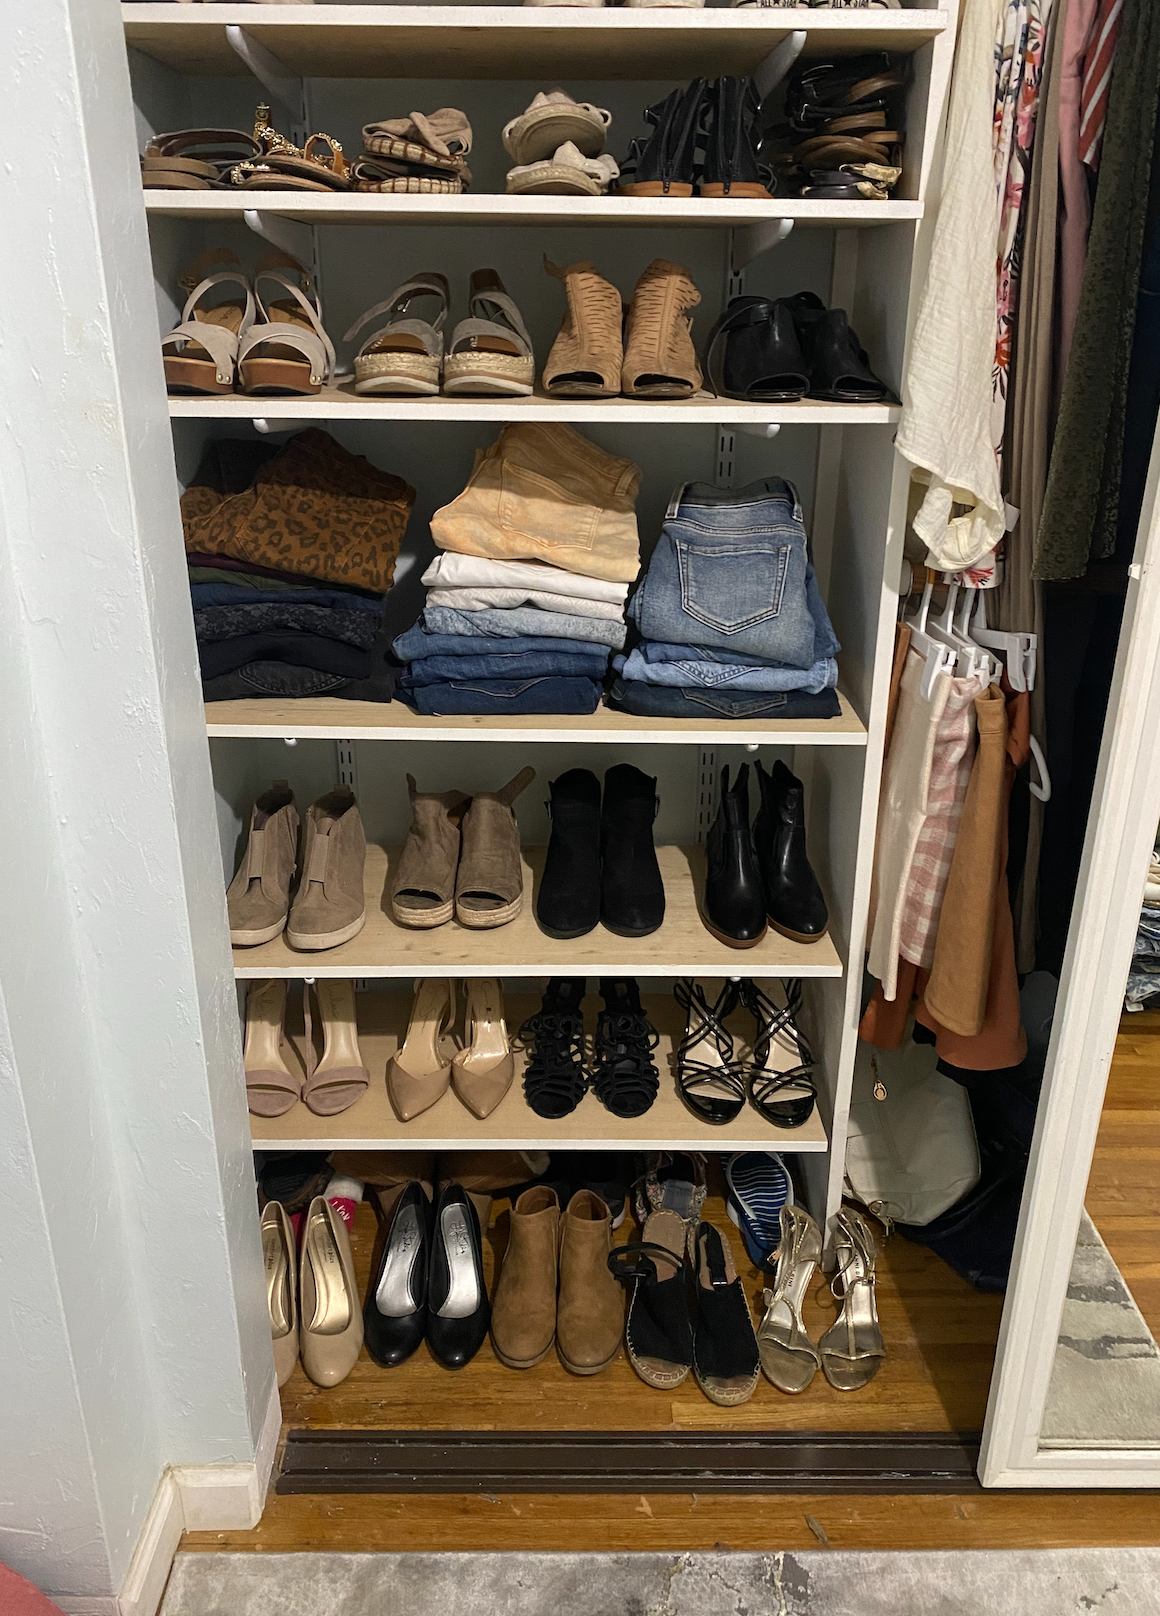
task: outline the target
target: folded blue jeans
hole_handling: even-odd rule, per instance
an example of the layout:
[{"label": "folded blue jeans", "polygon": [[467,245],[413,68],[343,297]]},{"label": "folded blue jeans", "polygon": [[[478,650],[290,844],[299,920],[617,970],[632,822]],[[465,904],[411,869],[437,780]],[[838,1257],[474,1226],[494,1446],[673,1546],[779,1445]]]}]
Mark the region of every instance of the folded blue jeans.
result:
[{"label": "folded blue jeans", "polygon": [[[392,650],[397,659],[406,662],[434,656],[478,656],[540,651],[558,653],[563,645],[559,638],[544,636],[523,636],[501,639],[495,636],[430,633],[417,623],[394,640]],[[607,645],[581,640],[571,640],[565,643],[569,654],[598,653],[607,657],[609,649]]]},{"label": "folded blue jeans", "polygon": [[609,694],[610,705],[640,717],[677,717],[709,722],[732,719],[792,719],[823,720],[840,716],[840,707],[836,692],[829,690],[816,694],[797,692],[758,693],[681,689],[616,678]]},{"label": "folded blue jeans", "polygon": [[568,715],[593,713],[599,704],[602,691],[601,683],[593,679],[551,676],[516,680],[482,680],[460,679],[415,687],[405,675],[398,688],[398,696],[420,713],[430,715],[512,715],[525,714]]},{"label": "folded blue jeans", "polygon": [[646,640],[733,650],[761,656],[804,670],[839,650],[809,562],[801,508],[794,488],[778,476],[754,481],[741,490],[724,490],[702,483],[687,484],[674,495],[646,574],[629,603],[628,614]]},{"label": "folded blue jeans", "polygon": [[447,607],[426,607],[421,620],[424,629],[437,634],[464,635],[508,638],[528,635],[601,643],[617,651],[623,647],[628,632],[623,622],[545,611],[530,607],[514,608],[495,608],[466,612]]},{"label": "folded blue jeans", "polygon": [[473,657],[445,656],[419,658],[409,662],[408,677],[413,686],[469,679],[500,680],[522,680],[546,677],[576,677],[601,680],[608,669],[608,649],[601,646],[598,651],[573,654],[565,641],[557,651],[504,653]]},{"label": "folded blue jeans", "polygon": [[837,685],[837,664],[832,658],[820,661],[807,670],[770,666],[756,667],[716,661],[685,660],[681,661],[649,661],[639,646],[626,657],[618,656],[613,659],[613,667],[625,680],[642,682],[653,685],[688,689],[733,690],[757,692],[801,691],[814,694]]}]

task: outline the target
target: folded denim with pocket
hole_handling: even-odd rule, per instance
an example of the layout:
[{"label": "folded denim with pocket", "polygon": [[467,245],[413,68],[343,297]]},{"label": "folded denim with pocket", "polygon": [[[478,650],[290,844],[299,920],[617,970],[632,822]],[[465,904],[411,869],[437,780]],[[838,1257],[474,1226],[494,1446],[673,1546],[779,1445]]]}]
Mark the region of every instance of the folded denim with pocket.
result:
[{"label": "folded denim with pocket", "polygon": [[458,587],[432,588],[427,591],[426,607],[447,607],[455,610],[472,611],[528,607],[550,612],[598,618],[609,621],[624,622],[624,608],[616,603],[556,594],[524,588],[508,588],[488,587],[470,588]]},{"label": "folded denim with pocket", "polygon": [[681,689],[616,678],[611,688],[608,703],[635,716],[688,718],[708,722],[732,719],[794,719],[823,720],[840,716],[840,706],[836,692],[829,690],[816,694],[800,692],[760,693]]},{"label": "folded denim with pocket", "polygon": [[438,554],[422,575],[421,583],[428,588],[526,588],[602,601],[623,606],[627,599],[630,585],[626,582],[616,582],[574,573],[542,562],[501,560],[447,551]]},{"label": "folded denim with pocket", "polygon": [[522,652],[511,655],[500,654],[468,657],[437,656],[413,660],[409,665],[408,678],[414,686],[464,679],[513,680],[546,677],[576,677],[602,679],[608,668],[608,650],[602,646],[598,652],[573,653],[566,642],[560,642],[560,649],[553,652]]},{"label": "folded denim with pocket", "polygon": [[627,657],[617,656],[612,665],[624,680],[677,688],[763,692],[800,691],[813,694],[836,686],[838,671],[834,659],[820,661],[807,670],[778,667],[756,667],[713,661],[688,660],[678,661],[649,661],[638,646]]},{"label": "folded denim with pocket", "polygon": [[[500,640],[497,636],[446,634],[437,634],[426,631],[419,622],[394,639],[392,650],[396,658],[405,663],[422,657],[439,656],[473,656],[540,651],[559,652],[562,642],[558,636],[519,636]],[[569,639],[566,646],[571,653],[599,652],[607,656],[609,647],[602,643]]]},{"label": "folded denim with pocket", "polygon": [[601,643],[615,650],[621,650],[628,635],[625,623],[553,612],[544,612],[531,608],[461,612],[445,607],[427,607],[421,618],[424,629],[437,634],[485,635],[500,638],[539,636]]},{"label": "folded denim with pocket", "polygon": [[583,714],[594,712],[599,704],[602,691],[600,682],[592,679],[554,676],[515,680],[481,680],[459,679],[438,684],[415,686],[404,676],[399,688],[399,696],[417,711],[426,715]]},{"label": "folded denim with pocket", "polygon": [[839,648],[818,590],[809,557],[800,504],[792,484],[771,476],[734,491],[699,483],[687,484],[674,495],[646,574],[630,602],[628,614],[645,640],[726,649],[767,657],[788,666],[807,669],[820,660],[835,656]]},{"label": "folded denim with pocket", "polygon": [[285,601],[209,607],[193,611],[195,634],[199,645],[272,631],[292,630],[325,637],[364,649],[369,648],[378,634],[379,620],[377,615],[359,611],[340,610],[291,601]]},{"label": "folded denim with pocket", "polygon": [[478,453],[469,483],[460,496],[433,514],[430,525],[435,544],[444,550],[501,560],[536,560],[575,573],[612,581],[633,582],[640,564],[635,502],[642,474],[633,462],[610,455],[567,425],[530,422],[506,426],[490,449]]}]

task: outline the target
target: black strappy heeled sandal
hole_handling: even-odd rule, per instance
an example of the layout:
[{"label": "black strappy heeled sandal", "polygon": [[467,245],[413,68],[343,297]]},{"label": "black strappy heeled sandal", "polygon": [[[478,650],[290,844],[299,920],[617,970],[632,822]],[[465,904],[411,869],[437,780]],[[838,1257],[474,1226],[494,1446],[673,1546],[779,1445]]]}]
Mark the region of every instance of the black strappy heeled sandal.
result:
[{"label": "black strappy heeled sandal", "polygon": [[584,979],[557,978],[549,980],[540,1011],[527,1019],[519,1029],[518,1042],[529,1055],[523,1078],[525,1099],[537,1116],[557,1121],[573,1112],[587,1092],[588,1080],[584,1065],[584,1027],[580,1005],[585,989]]},{"label": "black strappy heeled sandal", "polygon": [[[813,1113],[818,1093],[812,1052],[794,1020],[801,1007],[801,983],[795,979],[782,982],[786,1003],[780,1008],[750,979],[740,984],[741,1000],[757,1022],[748,1087],[748,1101],[767,1121],[780,1128],[801,1127]],[[773,1063],[787,1057],[797,1061],[784,1069]]]},{"label": "black strappy heeled sandal", "polygon": [[644,1114],[654,1102],[659,1089],[659,1078],[652,1052],[657,1047],[659,1037],[642,1010],[636,979],[617,978],[600,980],[600,992],[604,1005],[599,1014],[595,1039],[595,1056],[591,1084],[597,1098],[615,1115],[622,1118],[632,1118]]},{"label": "black strappy heeled sandal", "polygon": [[725,1125],[740,1115],[746,1101],[746,1062],[734,1057],[734,1040],[723,1023],[739,1004],[738,986],[726,980],[714,1004],[710,1006],[702,986],[690,979],[679,979],[674,986],[674,997],[686,1014],[686,1034],[675,1052],[677,1088],[683,1102],[700,1120],[715,1125]]}]

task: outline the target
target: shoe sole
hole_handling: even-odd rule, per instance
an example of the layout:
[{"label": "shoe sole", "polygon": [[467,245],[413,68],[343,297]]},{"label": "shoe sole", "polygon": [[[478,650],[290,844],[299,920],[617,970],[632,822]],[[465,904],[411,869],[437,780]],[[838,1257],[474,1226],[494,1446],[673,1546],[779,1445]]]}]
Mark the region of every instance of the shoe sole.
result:
[{"label": "shoe sole", "polygon": [[455,916],[459,923],[470,929],[493,929],[509,923],[520,915],[523,900],[521,895],[517,900],[500,908],[485,910],[477,910],[467,909],[456,902],[455,909]]},{"label": "shoe sole", "polygon": [[756,947],[764,940],[768,933],[768,927],[756,938],[749,940],[741,940],[733,938],[723,933],[713,926],[702,912],[701,917],[703,924],[713,937],[726,946],[738,950],[744,950]]},{"label": "shoe sole", "polygon": [[771,194],[765,186],[754,182],[734,182],[728,188],[722,183],[715,182],[709,183],[701,182],[701,197],[719,199],[732,197],[767,200],[771,199]]},{"label": "shoe sole", "polygon": [[360,932],[365,924],[365,912],[358,920],[332,933],[320,934],[305,934],[295,933],[287,929],[286,938],[291,947],[302,950],[317,951],[335,947],[351,939]]},{"label": "shoe sole", "polygon": [[587,935],[596,929],[598,921],[579,929],[571,930],[561,930],[547,926],[537,917],[537,927],[547,936],[555,940],[572,940]]},{"label": "shoe sole", "polygon": [[653,1377],[652,1373],[644,1368],[630,1349],[626,1349],[629,1360],[638,1377],[646,1384],[655,1389],[665,1391],[673,1390],[684,1382],[691,1371],[691,1366],[684,1367],[676,1378],[657,1379]]},{"label": "shoe sole", "polygon": [[685,198],[692,197],[695,189],[691,183],[680,182],[670,183],[667,190],[663,182],[656,182],[634,182],[618,187],[619,194],[631,197],[662,197]]},{"label": "shoe sole", "polygon": [[776,932],[790,939],[806,945],[818,942],[828,934],[828,923],[821,933],[807,935],[798,933],[780,924],[770,916],[769,923]]},{"label": "shoe sole", "polygon": [[453,899],[436,908],[420,909],[401,906],[392,901],[392,916],[398,923],[412,929],[429,929],[445,924],[452,919],[454,912],[454,903]]},{"label": "shoe sole", "polygon": [[640,929],[631,929],[618,926],[612,924],[602,918],[600,923],[606,931],[618,936],[626,938],[638,938],[653,935],[663,924],[663,920],[656,926]]},{"label": "shoe sole", "polygon": [[536,1356],[526,1360],[519,1360],[506,1355],[500,1350],[493,1337],[491,1342],[493,1351],[498,1360],[506,1367],[517,1370],[526,1369],[536,1366],[544,1360],[551,1352],[555,1343],[555,1335],[547,1347]]},{"label": "shoe sole", "polygon": [[284,931],[288,920],[284,916],[279,922],[270,927],[253,930],[230,930],[230,942],[236,946],[255,946],[272,940]]},{"label": "shoe sole", "polygon": [[720,1393],[710,1388],[694,1367],[694,1375],[698,1385],[708,1400],[717,1406],[726,1407],[736,1407],[748,1402],[753,1397],[760,1380],[760,1370],[754,1374],[751,1385],[746,1390],[736,1393]]},{"label": "shoe sole", "polygon": [[531,396],[534,390],[532,385],[500,377],[479,375],[444,380],[443,394],[453,396],[457,394],[487,396]]},{"label": "shoe sole", "polygon": [[603,1372],[618,1356],[620,1349],[619,1343],[611,1355],[598,1365],[578,1365],[571,1362],[559,1348],[557,1342],[557,1355],[562,1366],[570,1373],[577,1376],[588,1376]]}]

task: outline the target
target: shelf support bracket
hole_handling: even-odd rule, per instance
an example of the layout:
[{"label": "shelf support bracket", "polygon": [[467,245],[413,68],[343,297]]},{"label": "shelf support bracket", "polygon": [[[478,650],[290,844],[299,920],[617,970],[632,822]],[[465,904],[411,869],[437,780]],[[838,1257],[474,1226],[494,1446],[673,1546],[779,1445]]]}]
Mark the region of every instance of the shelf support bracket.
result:
[{"label": "shelf support bracket", "polygon": [[252,423],[255,429],[262,434],[276,434],[293,431],[300,430],[303,423],[299,419],[289,418],[252,417]]},{"label": "shelf support bracket", "polygon": [[262,84],[270,97],[292,122],[291,139],[301,146],[306,134],[305,126],[307,121],[306,90],[304,80],[293,72],[275,55],[251,36],[242,25],[226,24],[225,31],[228,43],[239,58]]},{"label": "shelf support bracket", "polygon": [[313,265],[316,238],[314,227],[254,208],[246,208],[243,215],[244,221],[248,228],[256,234],[309,267]]},{"label": "shelf support bracket", "polygon": [[743,422],[735,425],[732,430],[741,434],[766,440],[770,440],[777,436],[781,429],[780,423],[769,423]]},{"label": "shelf support bracket", "polygon": [[730,258],[733,274],[739,274],[752,261],[785,241],[794,229],[794,219],[783,218],[762,221],[756,224],[739,228],[731,232]]},{"label": "shelf support bracket", "polygon": [[805,46],[807,36],[806,31],[798,29],[791,32],[773,49],[755,69],[752,76],[762,102],[784,81]]}]

